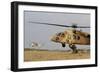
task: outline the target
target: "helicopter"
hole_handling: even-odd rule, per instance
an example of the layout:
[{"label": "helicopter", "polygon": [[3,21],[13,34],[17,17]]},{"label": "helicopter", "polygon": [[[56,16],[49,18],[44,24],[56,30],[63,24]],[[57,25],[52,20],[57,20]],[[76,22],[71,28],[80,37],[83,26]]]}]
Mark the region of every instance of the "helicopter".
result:
[{"label": "helicopter", "polygon": [[48,25],[57,26],[69,28],[73,28],[72,29],[68,29],[62,32],[61,32],[55,34],[51,37],[51,41],[55,42],[56,43],[61,43],[62,47],[66,47],[66,44],[68,44],[70,48],[71,48],[73,52],[71,53],[78,53],[78,51],[76,45],[90,45],[90,34],[86,32],[80,31],[82,30],[78,30],[75,28],[91,28],[87,26],[77,26],[77,24],[73,24],[72,26],[63,25],[50,23],[34,22],[30,21],[29,23],[41,24]]}]

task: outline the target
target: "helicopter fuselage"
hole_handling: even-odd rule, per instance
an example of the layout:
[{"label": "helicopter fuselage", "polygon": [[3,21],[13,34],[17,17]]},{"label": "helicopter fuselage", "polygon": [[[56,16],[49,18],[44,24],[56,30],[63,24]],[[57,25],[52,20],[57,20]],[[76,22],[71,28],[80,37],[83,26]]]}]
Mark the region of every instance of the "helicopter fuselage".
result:
[{"label": "helicopter fuselage", "polygon": [[51,39],[53,42],[65,44],[71,44],[84,45],[90,45],[90,34],[88,34],[88,33],[77,30],[66,30],[66,31],[59,33],[55,34]]}]

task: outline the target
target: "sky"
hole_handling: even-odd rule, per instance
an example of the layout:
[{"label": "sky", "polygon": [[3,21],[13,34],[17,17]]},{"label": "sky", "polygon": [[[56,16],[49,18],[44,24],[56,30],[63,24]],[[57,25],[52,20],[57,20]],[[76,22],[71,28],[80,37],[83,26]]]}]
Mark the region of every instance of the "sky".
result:
[{"label": "sky", "polygon": [[[50,23],[54,23],[62,25],[72,25],[73,23],[78,25],[76,26],[90,26],[90,14],[74,13],[67,13],[51,12],[47,12],[31,11],[24,11],[24,47],[27,48],[31,48],[32,41],[33,42],[35,42],[41,45],[41,47],[39,49],[57,50],[68,50],[71,48],[69,48],[67,43],[65,48],[64,49],[60,43],[57,43],[53,42],[50,40],[51,36],[59,32],[62,32],[68,29],[72,29],[70,28],[55,26],[47,25],[32,23],[30,23],[30,21],[35,22]],[[88,49],[91,47],[88,45],[78,45],[76,46],[80,49]],[[85,32],[86,32],[90,33],[90,29],[86,29],[82,28],[81,30]],[[78,30],[80,30],[79,28]]]}]

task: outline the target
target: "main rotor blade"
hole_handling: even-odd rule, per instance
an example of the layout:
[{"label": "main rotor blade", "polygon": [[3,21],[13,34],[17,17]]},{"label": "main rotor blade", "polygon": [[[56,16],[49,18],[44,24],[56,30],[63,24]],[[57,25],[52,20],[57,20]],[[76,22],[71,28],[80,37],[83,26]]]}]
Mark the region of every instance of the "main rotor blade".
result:
[{"label": "main rotor blade", "polygon": [[42,24],[55,26],[67,27],[71,27],[70,26],[64,25],[55,24],[51,23],[47,23],[35,22],[28,22],[31,23]]},{"label": "main rotor blade", "polygon": [[66,27],[78,28],[89,28],[91,27],[83,26],[75,26],[75,27],[72,25],[73,26],[62,25],[58,24],[48,23],[37,22],[29,21],[29,23],[34,23],[39,24],[50,25],[55,26]]}]

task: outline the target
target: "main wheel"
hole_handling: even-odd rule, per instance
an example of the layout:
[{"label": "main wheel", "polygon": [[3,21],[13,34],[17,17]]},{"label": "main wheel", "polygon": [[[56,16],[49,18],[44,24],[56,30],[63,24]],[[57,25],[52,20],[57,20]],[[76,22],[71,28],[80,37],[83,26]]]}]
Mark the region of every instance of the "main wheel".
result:
[{"label": "main wheel", "polygon": [[73,53],[78,53],[78,50],[77,50],[75,45],[73,44],[69,44],[69,46],[73,51]]}]

